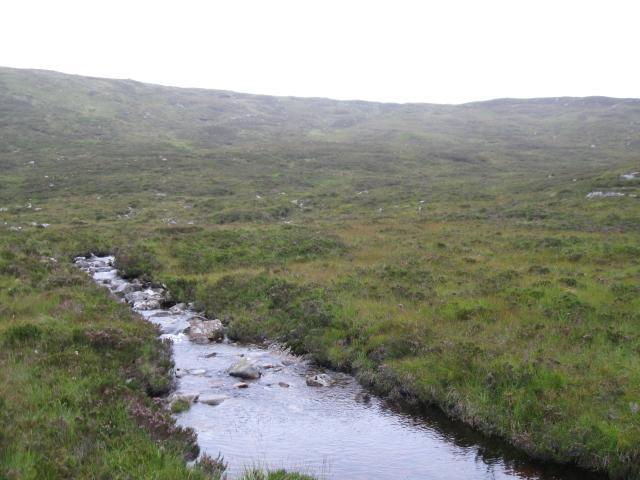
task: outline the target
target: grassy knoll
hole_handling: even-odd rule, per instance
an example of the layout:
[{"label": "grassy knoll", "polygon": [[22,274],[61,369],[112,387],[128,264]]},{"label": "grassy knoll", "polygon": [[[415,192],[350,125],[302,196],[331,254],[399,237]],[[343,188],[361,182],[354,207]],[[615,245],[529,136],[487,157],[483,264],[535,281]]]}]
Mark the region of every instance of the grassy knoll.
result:
[{"label": "grassy knoll", "polygon": [[[397,105],[265,97],[213,91],[174,89],[135,83],[4,69],[0,71],[0,362],[1,441],[0,473],[18,478],[86,477],[205,478],[211,468],[185,469],[183,458],[193,451],[190,434],[177,430],[151,399],[168,388],[166,352],[150,326],[137,320],[69,265],[73,256],[91,251],[114,251],[123,272],[166,284],[175,300],[192,300],[227,323],[231,336],[252,341],[280,340],[328,365],[351,371],[372,388],[404,402],[431,403],[486,432],[499,435],[537,457],[578,464],[621,478],[640,478],[640,199],[640,180],[625,180],[619,175],[640,169],[640,101],[601,98],[579,99],[504,100],[459,106]],[[595,190],[625,193],[620,197],[587,199],[585,194]]]}]

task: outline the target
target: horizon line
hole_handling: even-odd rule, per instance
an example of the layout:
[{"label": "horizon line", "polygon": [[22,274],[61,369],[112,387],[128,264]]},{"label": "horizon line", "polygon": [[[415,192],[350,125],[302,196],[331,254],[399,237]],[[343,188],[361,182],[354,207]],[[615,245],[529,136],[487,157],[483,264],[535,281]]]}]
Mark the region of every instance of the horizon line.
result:
[{"label": "horizon line", "polygon": [[549,100],[558,101],[572,99],[603,99],[619,101],[640,101],[640,97],[618,97],[603,95],[574,96],[570,95],[531,97],[497,97],[481,100],[474,100],[458,103],[409,101],[405,102],[393,101],[367,100],[355,98],[347,99],[340,99],[327,96],[277,95],[208,87],[181,86],[133,79],[135,78],[111,77],[72,73],[46,68],[16,67],[0,65],[0,69],[15,70],[30,72],[40,72],[98,80],[102,80],[139,83],[144,85],[185,90],[201,90],[213,92],[222,92],[248,96],[311,100],[326,100],[336,102],[382,104],[387,105],[410,106],[422,105],[455,107],[504,101],[520,101]]}]

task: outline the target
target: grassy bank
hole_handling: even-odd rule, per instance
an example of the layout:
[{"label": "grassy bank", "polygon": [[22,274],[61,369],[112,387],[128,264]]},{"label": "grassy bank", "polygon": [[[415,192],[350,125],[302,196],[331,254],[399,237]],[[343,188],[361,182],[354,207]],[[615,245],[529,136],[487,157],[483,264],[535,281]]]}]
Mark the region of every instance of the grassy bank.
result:
[{"label": "grassy bank", "polygon": [[[355,372],[362,382],[382,393],[405,402],[436,404],[451,415],[490,434],[499,435],[537,458],[573,463],[621,478],[638,477],[640,373],[636,360],[640,351],[638,305],[638,250],[636,234],[555,231],[537,228],[505,228],[478,223],[384,221],[340,227],[340,249],[327,252],[324,257],[247,269],[242,260],[221,262],[209,273],[176,275],[176,269],[157,269],[154,277],[166,284],[178,300],[193,300],[210,315],[225,319],[232,337],[249,341],[276,340],[285,342],[299,353],[310,353],[322,364]],[[336,227],[322,226],[330,234]],[[160,257],[169,254],[158,247]]]},{"label": "grassy bank", "polygon": [[[117,302],[72,265],[70,256],[57,256],[41,241],[22,247],[12,238],[4,237],[0,246],[0,340],[0,477],[9,479],[99,478],[218,479],[224,471],[223,464],[204,456],[190,469],[184,461],[196,459],[199,451],[194,432],[177,426],[159,398],[172,388],[171,346],[159,340],[155,327],[132,314],[129,307]],[[246,479],[300,480],[306,477],[280,472],[248,472]]]},{"label": "grassy bank", "polygon": [[169,370],[171,366],[170,348],[156,339],[157,333],[149,324],[132,315],[127,307],[116,302],[71,264],[68,258],[49,257],[37,248],[21,248],[4,238],[0,250],[0,302],[2,306],[0,394],[1,407],[0,471],[3,478],[190,478],[199,479],[210,478],[204,471],[185,468],[185,459],[194,459],[198,452],[193,431],[180,429],[153,398],[168,391],[171,385]]}]

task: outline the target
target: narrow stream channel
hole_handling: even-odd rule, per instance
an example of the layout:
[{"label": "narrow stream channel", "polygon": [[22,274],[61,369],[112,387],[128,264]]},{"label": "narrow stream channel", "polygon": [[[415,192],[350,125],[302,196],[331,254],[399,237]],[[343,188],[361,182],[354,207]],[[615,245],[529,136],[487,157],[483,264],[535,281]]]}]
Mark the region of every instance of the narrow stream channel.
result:
[{"label": "narrow stream channel", "polygon": [[[77,257],[76,264],[122,299],[126,291],[136,312],[160,327],[163,336],[172,340],[177,384],[176,395],[216,395],[221,402],[214,406],[196,401],[186,412],[175,415],[179,424],[196,430],[201,450],[215,457],[220,453],[229,465],[228,475],[231,480],[250,467],[281,468],[312,474],[322,479],[366,479],[389,480],[412,479],[514,479],[542,480],[561,479],[580,480],[602,478],[574,468],[535,462],[500,441],[487,438],[436,411],[409,414],[366,392],[352,376],[328,371],[334,384],[326,387],[308,386],[306,378],[319,372],[313,365],[276,349],[227,342],[200,344],[192,342],[183,332],[196,313],[186,308],[160,309],[155,300],[162,292],[122,279],[113,265],[114,257]],[[239,379],[229,375],[228,369],[243,357],[260,367],[260,379],[242,381],[249,385],[239,389]]]}]

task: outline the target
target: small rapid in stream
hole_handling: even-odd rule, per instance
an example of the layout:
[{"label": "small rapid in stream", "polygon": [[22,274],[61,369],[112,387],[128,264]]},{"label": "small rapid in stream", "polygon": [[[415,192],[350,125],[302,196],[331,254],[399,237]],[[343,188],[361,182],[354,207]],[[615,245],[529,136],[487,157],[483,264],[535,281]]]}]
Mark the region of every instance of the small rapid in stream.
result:
[{"label": "small rapid in stream", "polygon": [[[163,310],[158,301],[167,292],[121,278],[113,265],[114,256],[76,257],[76,264],[146,319],[159,326],[163,338],[172,339],[177,388],[173,396],[215,397],[217,405],[195,401],[187,411],[176,415],[178,424],[196,430],[201,451],[215,457],[220,453],[229,466],[228,475],[231,480],[251,467],[279,468],[311,474],[323,479],[366,479],[389,480],[412,479],[578,479],[601,478],[577,469],[535,462],[500,441],[489,439],[458,422],[452,421],[436,410],[410,414],[365,391],[352,376],[330,371],[325,372],[332,380],[331,386],[309,386],[306,378],[322,371],[312,364],[277,348],[232,343],[226,340],[219,343],[194,343],[184,332],[197,312],[182,304]],[[259,368],[261,375],[257,380],[242,380],[228,375],[229,368],[244,357]]]}]

